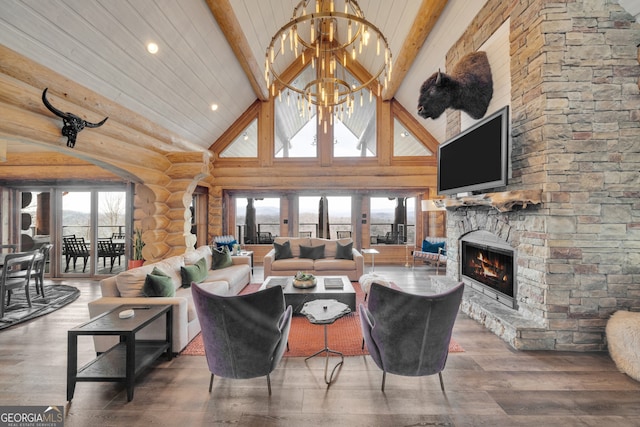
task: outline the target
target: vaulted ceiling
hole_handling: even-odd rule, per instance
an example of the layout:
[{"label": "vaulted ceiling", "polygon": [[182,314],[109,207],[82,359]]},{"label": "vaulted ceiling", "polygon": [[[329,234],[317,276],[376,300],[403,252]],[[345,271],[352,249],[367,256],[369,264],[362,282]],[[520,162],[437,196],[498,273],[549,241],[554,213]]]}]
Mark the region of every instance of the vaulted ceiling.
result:
[{"label": "vaulted ceiling", "polygon": [[[263,77],[264,52],[273,34],[290,19],[297,0],[59,0],[35,1],[0,0],[0,43],[164,127],[183,138],[183,149],[208,149],[253,102],[268,96]],[[469,2],[462,0],[359,0],[366,18],[380,28],[389,40],[394,60],[393,80],[383,98],[395,98],[438,139],[444,136],[436,121],[426,121],[414,114],[419,88],[427,76],[444,66],[444,55],[486,1]],[[147,53],[146,44],[153,41],[159,45],[159,52],[154,55]],[[212,111],[211,104],[218,104],[218,110]]]}]

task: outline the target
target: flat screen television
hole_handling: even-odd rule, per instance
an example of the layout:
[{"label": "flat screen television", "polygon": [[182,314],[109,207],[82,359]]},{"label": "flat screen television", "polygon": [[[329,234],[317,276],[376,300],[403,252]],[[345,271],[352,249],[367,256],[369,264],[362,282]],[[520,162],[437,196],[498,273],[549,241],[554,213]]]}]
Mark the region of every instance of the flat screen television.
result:
[{"label": "flat screen television", "polygon": [[507,185],[508,165],[508,155],[510,139],[509,130],[509,107],[505,106],[439,146],[438,151],[437,190],[438,194],[454,195],[458,193],[471,192],[479,193],[486,190]]}]

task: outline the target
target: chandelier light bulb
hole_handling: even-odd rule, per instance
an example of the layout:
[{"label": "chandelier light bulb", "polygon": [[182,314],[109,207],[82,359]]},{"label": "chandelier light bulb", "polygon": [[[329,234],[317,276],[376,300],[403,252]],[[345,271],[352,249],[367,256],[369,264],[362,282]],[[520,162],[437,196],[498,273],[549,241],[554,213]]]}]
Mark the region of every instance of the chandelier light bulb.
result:
[{"label": "chandelier light bulb", "polygon": [[[265,69],[265,79],[273,97],[278,89],[278,98],[282,99],[282,90],[287,90],[287,103],[291,92],[297,93],[299,112],[304,116],[308,110],[310,119],[314,113],[326,120],[332,120],[333,115],[351,114],[355,108],[354,94],[365,89],[369,90],[370,103],[377,85],[377,95],[380,96],[383,89],[387,87],[390,79],[391,55],[387,39],[378,27],[367,21],[357,1],[345,0],[337,3],[340,11],[336,11],[336,0],[300,0],[294,8],[292,18],[276,32],[266,50]],[[356,82],[353,86],[345,81],[350,80],[348,67],[362,55],[373,59],[373,65],[367,66],[370,77],[361,82]],[[312,67],[292,81],[282,74],[289,68],[293,56],[300,57],[300,68]],[[365,49],[373,49],[373,42],[369,43],[372,36],[376,36],[375,45],[375,55],[367,53]],[[285,51],[285,41],[289,37],[289,52]],[[364,104],[364,97],[361,92],[359,106]],[[307,61],[307,55],[311,55],[311,65]],[[381,56],[384,48],[384,60]],[[308,40],[303,34],[310,36]],[[348,56],[352,56],[348,64]]]}]

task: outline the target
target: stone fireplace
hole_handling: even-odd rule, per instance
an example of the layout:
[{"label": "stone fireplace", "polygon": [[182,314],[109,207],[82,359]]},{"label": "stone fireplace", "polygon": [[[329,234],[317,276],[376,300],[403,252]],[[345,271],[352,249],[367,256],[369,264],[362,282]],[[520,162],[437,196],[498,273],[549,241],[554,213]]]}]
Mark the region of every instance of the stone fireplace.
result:
[{"label": "stone fireplace", "polygon": [[[447,277],[433,276],[432,281],[436,289],[443,291],[462,281],[467,285],[460,310],[476,320],[517,349],[554,349],[556,345],[555,334],[548,330],[545,302],[548,287],[544,284],[544,236],[545,220],[538,205],[501,213],[493,207],[479,206],[466,206],[447,209]],[[498,277],[500,270],[502,278],[493,280],[494,285],[500,283],[501,289],[492,289],[491,283],[482,283],[482,277],[467,274],[470,268],[477,270],[481,263],[477,261],[464,259],[463,246],[472,256],[483,252],[488,265],[504,264],[484,274]],[[514,287],[508,291],[505,281]]]},{"label": "stone fireplace", "polygon": [[513,309],[517,309],[517,292],[515,268],[515,251],[507,243],[490,233],[481,231],[476,231],[462,237],[459,244],[460,252],[460,277],[463,282],[477,291]]},{"label": "stone fireplace", "polygon": [[[509,183],[506,187],[494,189],[491,195],[446,198],[447,275],[431,277],[436,289],[447,289],[462,280],[461,247],[465,239],[481,236],[497,242],[514,253],[514,285],[512,301],[501,302],[499,297],[470,285],[466,285],[461,310],[517,349],[530,350],[596,351],[606,350],[605,326],[610,315],[617,310],[640,311],[640,176],[637,165],[640,160],[640,95],[637,83],[640,75],[636,46],[640,45],[640,25],[617,1],[589,0],[539,2],[488,0],[466,31],[447,52],[446,69],[450,70],[465,54],[484,49],[504,25],[508,26],[507,53],[490,57],[494,83],[494,99],[500,90],[508,92],[496,102],[511,106],[511,142]],[[519,192],[538,191],[539,203],[494,204],[491,200]],[[464,113],[449,109],[447,113],[447,139],[456,135],[466,126]],[[504,59],[506,54],[508,60],[494,69],[495,58]]]}]

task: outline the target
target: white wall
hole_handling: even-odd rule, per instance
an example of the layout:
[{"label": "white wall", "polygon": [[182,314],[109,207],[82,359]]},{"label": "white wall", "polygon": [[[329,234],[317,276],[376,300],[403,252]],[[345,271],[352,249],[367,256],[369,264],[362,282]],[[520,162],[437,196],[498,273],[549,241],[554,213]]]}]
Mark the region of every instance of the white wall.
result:
[{"label": "white wall", "polygon": [[438,21],[424,44],[396,94],[395,98],[441,143],[446,139],[446,119],[444,114],[435,120],[423,118],[417,115],[417,107],[420,88],[422,84],[428,77],[439,69],[446,71],[445,64],[446,54],[454,43],[460,38],[478,12],[483,8],[487,0],[449,0]]},{"label": "white wall", "polygon": [[635,17],[636,21],[640,23],[640,1],[638,0],[619,0],[619,4],[628,12]]},{"label": "white wall", "polygon": [[[477,50],[486,52],[492,72],[493,88],[493,95],[487,110],[485,117],[507,105],[511,105],[511,81],[510,58],[509,33],[510,33],[510,21],[509,19]],[[464,112],[461,113],[461,130],[466,129],[479,121],[472,118]]]}]

